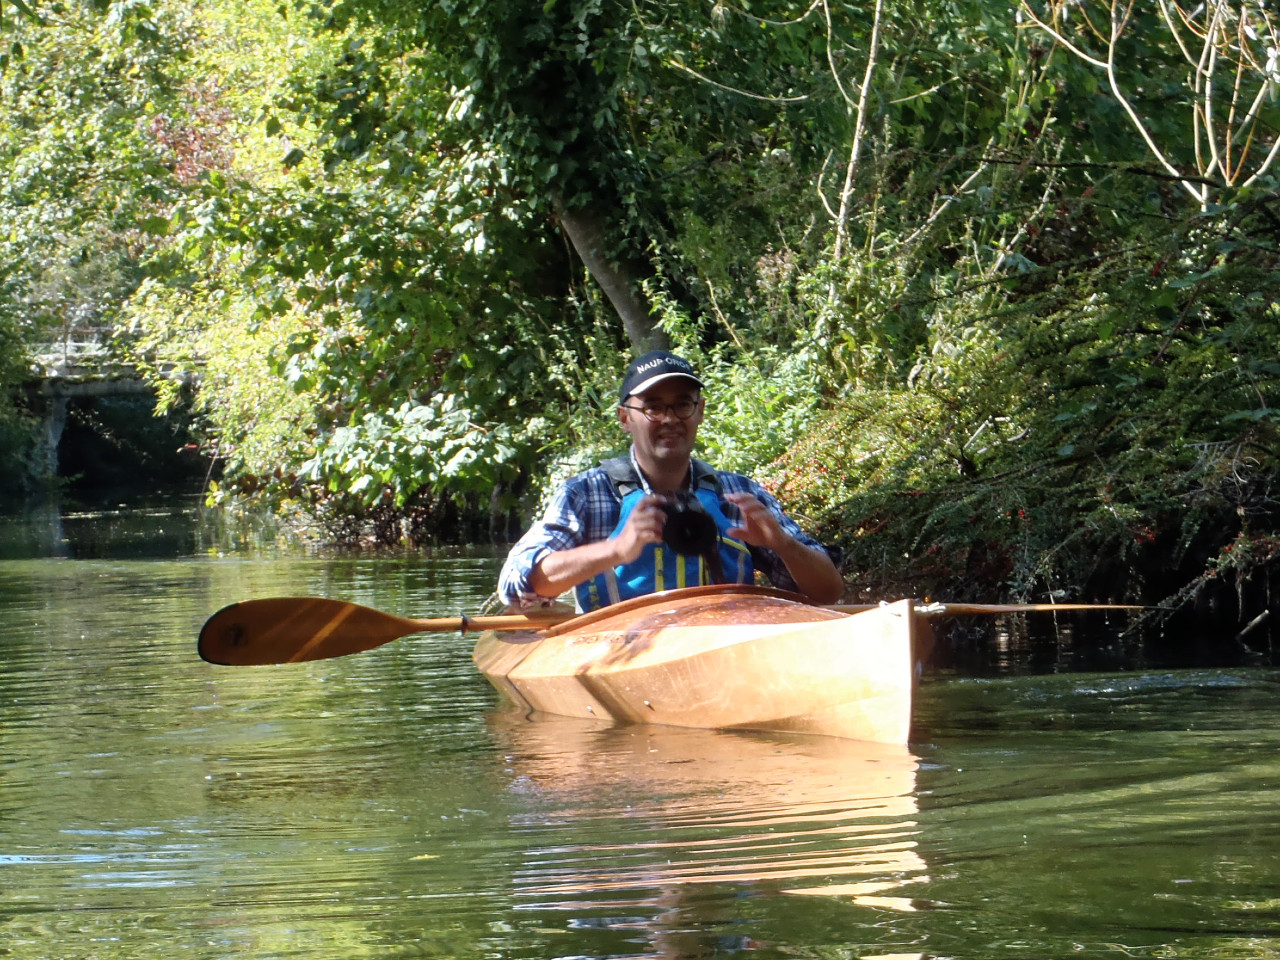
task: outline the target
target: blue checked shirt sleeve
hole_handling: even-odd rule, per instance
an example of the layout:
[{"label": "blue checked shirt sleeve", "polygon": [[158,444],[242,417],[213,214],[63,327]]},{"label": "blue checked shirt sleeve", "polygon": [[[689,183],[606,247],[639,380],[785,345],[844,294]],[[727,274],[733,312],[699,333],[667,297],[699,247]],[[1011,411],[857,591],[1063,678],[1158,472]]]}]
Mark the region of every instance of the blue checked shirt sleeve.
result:
[{"label": "blue checked shirt sleeve", "polygon": [[[784,531],[802,543],[826,552],[826,548],[818,541],[803,531],[795,521],[785,514],[776,498],[756,482],[742,475],[717,471],[722,490],[726,493],[748,493],[755,497],[776,517]],[[771,550],[751,545],[750,550],[755,567],[778,589],[795,591],[799,588],[779,556]]]},{"label": "blue checked shirt sleeve", "polygon": [[535,566],[549,553],[607,539],[612,534],[620,516],[620,504],[613,492],[612,484],[602,470],[594,469],[567,481],[556,491],[541,516],[511,549],[499,576],[498,595],[503,604],[524,608],[548,604],[553,600],[538,594],[532,589],[531,578]]}]

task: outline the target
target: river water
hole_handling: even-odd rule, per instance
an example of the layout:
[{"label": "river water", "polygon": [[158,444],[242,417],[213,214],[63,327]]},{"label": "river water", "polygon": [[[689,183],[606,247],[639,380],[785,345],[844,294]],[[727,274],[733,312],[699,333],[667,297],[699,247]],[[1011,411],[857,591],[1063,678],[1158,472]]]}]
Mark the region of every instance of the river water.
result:
[{"label": "river water", "polygon": [[281,667],[227,668],[202,663],[193,645],[202,620],[223,604],[253,596],[323,594],[417,617],[475,612],[490,593],[500,558],[490,550],[445,551],[408,557],[346,558],[266,547],[238,548],[194,525],[190,508],[59,513],[0,521],[0,956],[9,960],[180,958],[623,958],[627,957],[998,958],[1280,958],[1280,671],[1245,668],[924,678],[917,703],[917,738],[903,751],[836,741],[514,718],[470,664],[470,639],[448,633],[407,638],[358,656]]}]

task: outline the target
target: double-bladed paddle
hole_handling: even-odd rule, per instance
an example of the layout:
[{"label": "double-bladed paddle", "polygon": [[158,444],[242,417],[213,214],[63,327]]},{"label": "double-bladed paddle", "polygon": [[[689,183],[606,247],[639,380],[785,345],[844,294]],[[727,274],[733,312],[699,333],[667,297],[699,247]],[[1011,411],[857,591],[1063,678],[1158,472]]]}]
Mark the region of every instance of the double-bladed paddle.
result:
[{"label": "double-bladed paddle", "polygon": [[[573,618],[572,612],[551,611],[526,614],[424,619],[404,618],[353,603],[316,597],[285,597],[248,600],[232,604],[213,614],[200,629],[198,654],[209,663],[237,666],[279,664],[338,657],[361,652],[414,633],[527,630],[543,630]],[[1081,604],[931,604],[917,604],[916,614],[931,618],[952,615],[1089,610],[1142,609],[1128,606]],[[878,604],[828,606],[837,612],[856,613],[875,608]]]}]

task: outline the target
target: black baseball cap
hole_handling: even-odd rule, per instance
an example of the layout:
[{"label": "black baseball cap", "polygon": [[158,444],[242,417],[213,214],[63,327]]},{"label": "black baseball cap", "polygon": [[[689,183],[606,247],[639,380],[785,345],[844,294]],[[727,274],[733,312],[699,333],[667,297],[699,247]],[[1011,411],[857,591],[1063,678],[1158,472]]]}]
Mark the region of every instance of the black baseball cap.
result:
[{"label": "black baseball cap", "polygon": [[625,402],[629,397],[647,390],[661,381],[674,377],[681,377],[691,380],[700,390],[703,385],[688,361],[667,351],[651,351],[639,357],[630,365],[622,382],[620,394],[620,402]]}]

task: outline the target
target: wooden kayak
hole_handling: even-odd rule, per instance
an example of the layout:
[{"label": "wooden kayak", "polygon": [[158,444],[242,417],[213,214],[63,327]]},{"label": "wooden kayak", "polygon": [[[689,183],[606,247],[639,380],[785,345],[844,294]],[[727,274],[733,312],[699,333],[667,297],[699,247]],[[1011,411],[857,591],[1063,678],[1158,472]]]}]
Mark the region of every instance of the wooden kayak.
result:
[{"label": "wooden kayak", "polygon": [[809,604],[798,595],[755,586],[733,585],[696,587],[653,594],[584,614],[543,630],[484,633],[472,653],[477,667],[499,691],[530,713],[607,720],[622,724],[645,723],[701,728],[817,734],[878,743],[906,744],[910,731],[913,674],[912,647],[917,630],[926,628],[909,599],[852,614]]}]

